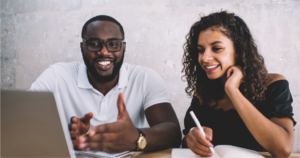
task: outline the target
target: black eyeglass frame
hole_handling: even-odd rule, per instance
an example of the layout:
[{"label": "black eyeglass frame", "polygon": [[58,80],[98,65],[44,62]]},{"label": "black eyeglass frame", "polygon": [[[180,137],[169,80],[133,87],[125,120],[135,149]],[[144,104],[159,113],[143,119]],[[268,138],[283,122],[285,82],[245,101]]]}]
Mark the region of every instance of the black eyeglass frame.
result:
[{"label": "black eyeglass frame", "polygon": [[[100,47],[100,49],[96,51],[92,51],[88,49],[88,47],[87,45],[87,49],[92,52],[97,52],[103,49],[103,45],[105,45],[106,49],[110,52],[117,52],[121,50],[123,46],[124,45],[122,44],[127,42],[124,40],[114,40],[116,39],[112,40],[102,41],[98,39],[92,39],[98,41],[102,43],[102,47]],[[107,46],[106,43],[110,41],[117,41],[121,42],[121,46],[119,50],[115,51],[110,51]],[[88,38],[88,40],[83,38],[82,37],[83,42],[87,43],[85,42],[90,40]]]}]

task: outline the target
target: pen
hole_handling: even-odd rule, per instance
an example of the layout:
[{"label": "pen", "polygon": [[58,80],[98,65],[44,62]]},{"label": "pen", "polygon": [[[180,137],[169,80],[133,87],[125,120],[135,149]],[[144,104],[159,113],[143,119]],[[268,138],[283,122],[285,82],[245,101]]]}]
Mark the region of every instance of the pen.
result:
[{"label": "pen", "polygon": [[[206,135],[203,129],[202,128],[201,124],[200,123],[195,115],[193,111],[190,111],[190,114],[194,121],[196,125],[204,137],[206,137]],[[209,147],[210,151],[213,153],[215,153],[214,149],[211,147]]]}]

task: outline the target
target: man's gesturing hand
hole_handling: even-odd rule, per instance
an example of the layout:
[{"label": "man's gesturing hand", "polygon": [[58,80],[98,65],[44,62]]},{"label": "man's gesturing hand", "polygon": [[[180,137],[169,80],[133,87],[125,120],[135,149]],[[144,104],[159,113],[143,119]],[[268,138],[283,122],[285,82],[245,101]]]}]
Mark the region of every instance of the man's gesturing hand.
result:
[{"label": "man's gesturing hand", "polygon": [[78,139],[79,135],[81,135],[87,133],[90,127],[90,120],[93,116],[93,114],[94,113],[90,112],[86,114],[81,118],[80,119],[76,117],[75,116],[71,117],[69,125],[68,124],[70,134],[72,139],[72,143],[75,149],[79,148],[78,147]]},{"label": "man's gesturing hand", "polygon": [[124,102],[124,94],[120,93],[118,97],[117,106],[119,111],[116,122],[100,125],[93,128],[90,131],[87,135],[81,135],[79,138],[79,143],[78,147],[81,149],[83,148],[86,150],[102,151],[110,153],[114,153],[133,150],[136,148],[136,142],[139,136],[139,133],[133,124],[126,109]]}]

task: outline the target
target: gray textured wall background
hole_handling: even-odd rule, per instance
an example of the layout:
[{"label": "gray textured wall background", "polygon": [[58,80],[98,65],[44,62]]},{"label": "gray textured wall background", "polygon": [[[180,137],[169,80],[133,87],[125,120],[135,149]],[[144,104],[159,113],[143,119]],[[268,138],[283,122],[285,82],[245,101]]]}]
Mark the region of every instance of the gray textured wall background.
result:
[{"label": "gray textured wall background", "polygon": [[170,97],[183,129],[183,119],[191,99],[185,94],[184,89],[187,83],[181,81],[182,59],[183,51],[182,46],[185,41],[185,36],[194,22],[199,19],[199,13],[208,14],[222,9],[234,12],[246,21],[265,60],[269,72],[283,74],[289,81],[294,100],[293,106],[296,120],[298,123],[295,128],[295,140],[293,152],[300,152],[300,69],[300,0],[295,0],[1,0],[1,89],[27,89],[36,78],[48,67],[57,62],[63,62],[82,61],[79,45],[81,40],[80,36],[82,25],[90,18],[99,14],[111,15],[121,22],[125,30],[127,45],[127,49],[124,62],[150,67],[159,73],[166,82]]}]

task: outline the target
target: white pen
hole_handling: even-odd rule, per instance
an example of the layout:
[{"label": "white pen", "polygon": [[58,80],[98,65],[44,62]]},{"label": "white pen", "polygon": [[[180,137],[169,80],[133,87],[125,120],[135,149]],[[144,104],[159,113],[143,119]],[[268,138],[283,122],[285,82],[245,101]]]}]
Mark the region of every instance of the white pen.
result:
[{"label": "white pen", "polygon": [[[206,138],[206,135],[200,123],[195,115],[193,111],[190,111],[190,114],[194,121],[196,125],[204,137]],[[215,153],[214,149],[211,147],[209,147],[210,151],[213,153]]]}]

